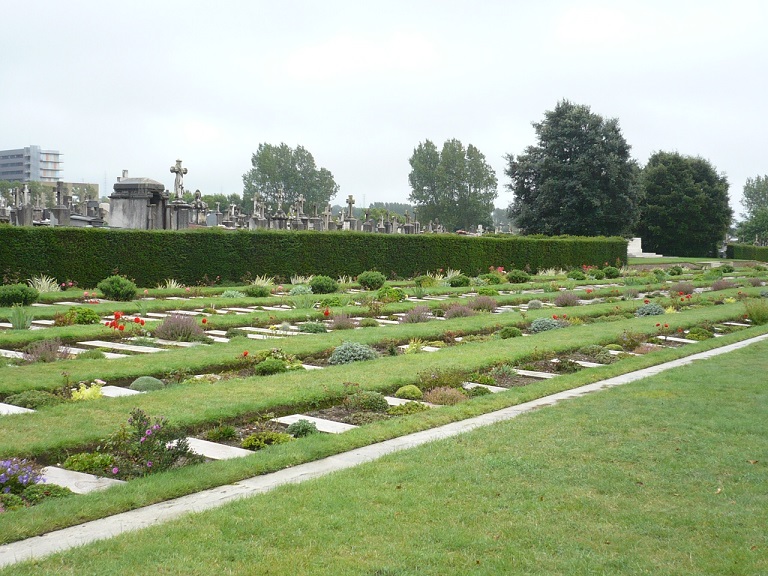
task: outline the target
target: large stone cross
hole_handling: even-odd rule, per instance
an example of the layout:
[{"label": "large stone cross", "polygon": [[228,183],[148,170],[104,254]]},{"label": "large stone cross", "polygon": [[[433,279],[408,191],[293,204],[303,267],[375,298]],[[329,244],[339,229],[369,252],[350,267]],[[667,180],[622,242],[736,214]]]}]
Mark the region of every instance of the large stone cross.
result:
[{"label": "large stone cross", "polygon": [[296,200],[296,204],[297,216],[302,215],[304,214],[304,210],[305,198],[301,193]]},{"label": "large stone cross", "polygon": [[350,194],[347,199],[346,202],[348,205],[348,218],[351,219],[353,218],[353,206],[355,203],[354,197]]},{"label": "large stone cross", "polygon": [[285,195],[284,190],[282,184],[278,189],[278,191],[276,195],[277,207],[277,212],[280,212],[282,209],[282,204],[285,198]]},{"label": "large stone cross", "polygon": [[188,169],[181,166],[182,160],[177,159],[175,165],[170,167],[170,172],[175,174],[174,189],[174,195],[175,199],[182,199],[183,194],[184,190],[183,183],[183,175],[188,174]]}]

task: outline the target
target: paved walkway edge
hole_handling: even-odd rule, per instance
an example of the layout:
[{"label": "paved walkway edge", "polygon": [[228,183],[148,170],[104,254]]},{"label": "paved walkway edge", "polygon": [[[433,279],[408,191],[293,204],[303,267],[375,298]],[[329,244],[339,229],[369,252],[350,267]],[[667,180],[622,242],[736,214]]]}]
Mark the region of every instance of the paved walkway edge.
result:
[{"label": "paved walkway edge", "polygon": [[510,419],[529,411],[606,388],[628,383],[703,359],[712,357],[745,347],[768,338],[768,333],[753,338],[644,369],[568,390],[472,418],[389,440],[275,472],[250,478],[233,484],[218,487],[38,536],[0,546],[0,567],[31,559],[40,558],[54,553],[169,521],[184,515],[216,508],[238,499],[267,492],[282,485],[298,483],[377,459],[385,455],[457,435],[479,427]]}]

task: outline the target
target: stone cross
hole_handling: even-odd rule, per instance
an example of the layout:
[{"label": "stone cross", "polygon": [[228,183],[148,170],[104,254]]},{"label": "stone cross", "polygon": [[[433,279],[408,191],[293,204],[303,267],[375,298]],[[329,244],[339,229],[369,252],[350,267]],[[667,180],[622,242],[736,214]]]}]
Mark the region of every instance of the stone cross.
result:
[{"label": "stone cross", "polygon": [[61,206],[62,204],[62,198],[64,190],[63,189],[63,183],[62,181],[58,181],[56,187],[56,192],[57,206]]},{"label": "stone cross", "polygon": [[276,193],[277,208],[277,212],[280,212],[282,209],[282,204],[285,198],[285,195],[284,190],[282,185],[281,185],[278,190],[277,195]]},{"label": "stone cross", "polygon": [[29,188],[27,183],[25,181],[23,188],[23,199],[24,205],[26,205],[30,204],[30,193]]},{"label": "stone cross", "polygon": [[304,214],[304,210],[305,198],[303,194],[299,194],[298,198],[296,200],[296,206],[297,216],[303,214]]},{"label": "stone cross", "polygon": [[411,218],[408,210],[406,210],[404,215],[405,217],[405,222],[406,224],[410,224],[411,220]]},{"label": "stone cross", "polygon": [[348,215],[349,219],[353,219],[353,206],[355,203],[355,201],[352,195],[350,194],[347,199],[346,202],[348,205]]},{"label": "stone cross", "polygon": [[317,203],[313,203],[313,216],[314,218],[318,218],[318,207]]},{"label": "stone cross", "polygon": [[182,160],[177,159],[175,165],[170,167],[170,172],[175,174],[174,189],[174,195],[175,199],[182,199],[183,194],[184,190],[183,183],[183,175],[188,174],[188,169],[181,166]]},{"label": "stone cross", "polygon": [[220,213],[220,202],[217,202],[216,205],[216,213]]},{"label": "stone cross", "polygon": [[330,202],[322,213],[325,228],[327,231],[332,216],[332,212]]}]

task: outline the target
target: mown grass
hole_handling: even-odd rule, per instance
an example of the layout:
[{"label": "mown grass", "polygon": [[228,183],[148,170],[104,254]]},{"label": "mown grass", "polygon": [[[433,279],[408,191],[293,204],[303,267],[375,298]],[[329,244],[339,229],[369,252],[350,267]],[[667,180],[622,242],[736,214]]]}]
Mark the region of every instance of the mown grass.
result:
[{"label": "mown grass", "polygon": [[766,474],[768,391],[758,377],[768,369],[768,342],[545,409],[443,441],[436,442],[303,484],[285,487],[211,511],[34,562],[9,567],[0,574],[110,574],[134,572],[172,574],[388,574],[578,574],[755,575],[768,573],[768,494],[765,490]]}]

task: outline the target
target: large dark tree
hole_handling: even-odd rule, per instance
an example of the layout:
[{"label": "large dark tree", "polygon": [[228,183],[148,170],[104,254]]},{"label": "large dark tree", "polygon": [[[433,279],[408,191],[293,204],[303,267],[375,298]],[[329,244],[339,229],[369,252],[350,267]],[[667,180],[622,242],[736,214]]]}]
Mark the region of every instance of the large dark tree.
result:
[{"label": "large dark tree", "polygon": [[741,202],[747,212],[741,215],[744,220],[737,226],[737,232],[740,241],[764,245],[768,240],[768,176],[758,176],[754,178],[748,178],[743,189],[743,197]]},{"label": "large dark tree", "polygon": [[305,210],[309,210],[312,204],[317,204],[321,211],[331,198],[339,192],[339,186],[335,183],[332,173],[324,168],[317,168],[312,154],[300,145],[293,149],[283,142],[278,146],[262,143],[251,157],[252,169],[243,175],[244,188],[243,195],[243,204],[248,210],[252,205],[254,195],[258,192],[270,205],[274,206],[278,190],[282,188],[284,192],[284,210],[302,195],[306,203]]},{"label": "large dark tree", "polygon": [[505,173],[512,181],[507,186],[514,196],[507,213],[524,234],[619,235],[628,234],[637,220],[638,212],[637,166],[630,156],[630,147],[622,135],[617,119],[607,119],[591,112],[588,106],[574,104],[564,100],[558,103],[554,110],[545,112],[544,121],[533,124],[538,138],[537,145],[527,147],[524,153],[515,157],[511,154],[506,156],[508,163]]},{"label": "large dark tree", "polygon": [[671,256],[707,257],[717,255],[717,247],[724,239],[732,218],[732,211],[728,202],[728,183],[725,176],[718,173],[714,166],[704,159],[697,157],[684,156],[675,152],[658,152],[652,155],[642,172],[643,199],[641,203],[641,217],[637,231],[642,238],[644,250]]},{"label": "large dark tree", "polygon": [[479,150],[470,143],[465,149],[460,140],[452,139],[445,142],[441,151],[429,140],[419,144],[409,160],[412,169],[409,175],[411,190],[409,200],[415,204],[419,220],[424,224],[428,221],[439,221],[447,230],[468,229],[479,224],[489,227],[492,223],[491,214],[493,203],[498,193],[495,173]]}]

